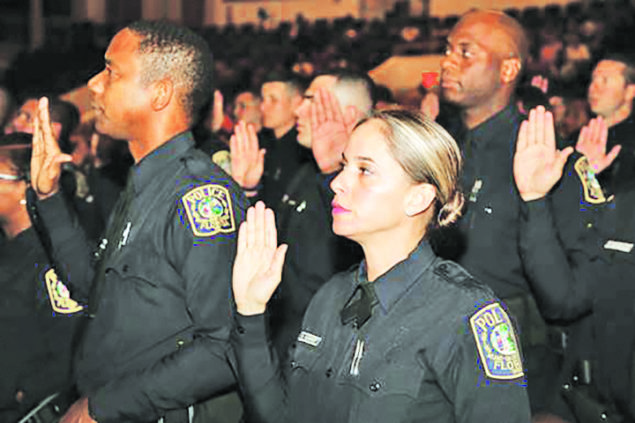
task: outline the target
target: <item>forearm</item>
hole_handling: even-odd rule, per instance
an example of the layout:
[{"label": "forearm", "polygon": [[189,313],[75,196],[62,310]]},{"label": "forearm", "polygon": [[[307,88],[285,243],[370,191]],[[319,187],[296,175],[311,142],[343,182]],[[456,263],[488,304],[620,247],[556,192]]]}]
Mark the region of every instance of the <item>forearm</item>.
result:
[{"label": "forearm", "polygon": [[245,406],[250,422],[286,422],[288,415],[286,382],[278,365],[275,349],[271,346],[266,334],[266,322],[264,314],[245,317],[237,313],[230,337],[233,364],[236,369],[239,383],[245,402]]}]

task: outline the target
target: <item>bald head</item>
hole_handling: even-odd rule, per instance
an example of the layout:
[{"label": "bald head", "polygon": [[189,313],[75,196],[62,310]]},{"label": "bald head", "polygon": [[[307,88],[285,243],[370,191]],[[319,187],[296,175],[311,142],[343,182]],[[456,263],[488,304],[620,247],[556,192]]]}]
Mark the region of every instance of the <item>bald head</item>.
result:
[{"label": "bald head", "polygon": [[455,26],[455,30],[461,26],[481,26],[493,36],[482,39],[490,50],[499,54],[501,59],[515,58],[519,58],[523,66],[529,53],[529,42],[525,32],[520,23],[510,16],[500,11],[494,10],[472,10],[464,15]]}]

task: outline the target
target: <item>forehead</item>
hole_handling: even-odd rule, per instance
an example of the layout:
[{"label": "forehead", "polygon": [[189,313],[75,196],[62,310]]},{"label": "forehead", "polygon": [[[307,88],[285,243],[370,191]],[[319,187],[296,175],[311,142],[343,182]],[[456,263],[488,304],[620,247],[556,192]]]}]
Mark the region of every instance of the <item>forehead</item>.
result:
[{"label": "forehead", "polygon": [[252,94],[248,92],[245,92],[240,94],[235,98],[236,103],[241,102],[251,102],[255,99],[254,98]]},{"label": "forehead", "polygon": [[272,82],[267,82],[263,84],[261,90],[263,95],[273,95],[280,96],[288,94],[287,85],[286,83],[278,81],[274,81]]},{"label": "forehead", "polygon": [[357,156],[369,157],[375,161],[379,161],[384,157],[390,156],[386,152],[388,149],[384,134],[385,126],[382,122],[376,119],[370,119],[359,126],[354,130],[347,145],[345,154],[349,160]]},{"label": "forehead", "polygon": [[624,71],[626,67],[623,63],[615,61],[609,60],[604,60],[599,62],[593,72],[594,75],[613,76],[622,76]]},{"label": "forehead", "polygon": [[118,32],[111,41],[105,54],[105,59],[112,62],[115,64],[129,60],[135,57],[140,45],[141,37],[133,32],[126,28]]},{"label": "forehead", "polygon": [[476,14],[466,16],[455,25],[448,37],[449,44],[470,44],[477,45],[482,48],[489,51],[500,51],[509,49],[511,42],[510,37],[498,22],[495,16],[487,14]]},{"label": "forehead", "polygon": [[30,99],[25,102],[24,102],[20,108],[20,112],[24,113],[28,113],[30,115],[34,115],[37,110],[38,101],[35,99]]}]

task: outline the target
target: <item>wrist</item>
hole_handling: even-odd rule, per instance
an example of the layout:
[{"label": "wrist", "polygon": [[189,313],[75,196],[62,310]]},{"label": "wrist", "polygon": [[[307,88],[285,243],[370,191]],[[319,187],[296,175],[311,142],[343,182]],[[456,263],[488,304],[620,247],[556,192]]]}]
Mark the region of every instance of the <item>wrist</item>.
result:
[{"label": "wrist", "polygon": [[524,193],[520,192],[519,194],[521,198],[524,202],[528,202],[544,198],[546,195],[546,193],[540,193],[534,192]]},{"label": "wrist", "polygon": [[266,311],[266,304],[254,303],[236,303],[236,309],[239,314],[245,316],[250,316],[262,314]]}]

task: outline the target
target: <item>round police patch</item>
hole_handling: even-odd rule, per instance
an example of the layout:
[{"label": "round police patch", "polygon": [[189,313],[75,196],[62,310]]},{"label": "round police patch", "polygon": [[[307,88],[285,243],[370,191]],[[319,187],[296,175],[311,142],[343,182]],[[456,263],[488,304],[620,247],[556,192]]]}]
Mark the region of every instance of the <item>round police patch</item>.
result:
[{"label": "round police patch", "polygon": [[470,324],[476,343],[481,363],[487,377],[494,379],[508,380],[520,378],[524,375],[518,343],[511,321],[502,307],[497,303],[492,303],[477,311],[470,319]]},{"label": "round police patch", "polygon": [[204,237],[211,236],[220,233],[231,233],[235,231],[235,220],[233,214],[230,195],[227,189],[223,186],[211,184],[207,184],[193,189],[189,191],[181,198],[193,233],[197,236]]}]

